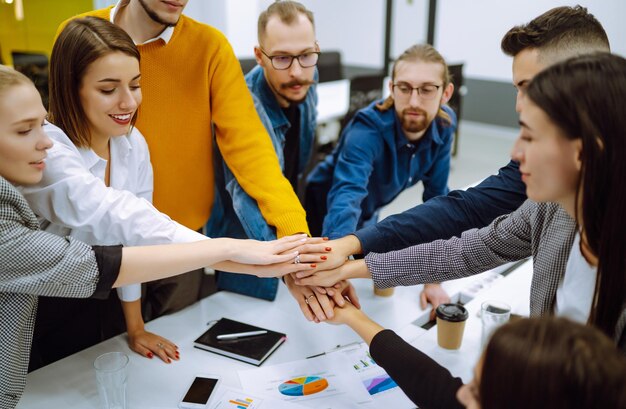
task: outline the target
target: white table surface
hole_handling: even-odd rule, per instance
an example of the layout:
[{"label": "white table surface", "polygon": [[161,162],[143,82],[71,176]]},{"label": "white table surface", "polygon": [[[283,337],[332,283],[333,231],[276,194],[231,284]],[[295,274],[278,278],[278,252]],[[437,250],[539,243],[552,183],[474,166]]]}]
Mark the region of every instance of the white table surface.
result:
[{"label": "white table surface", "polygon": [[[98,408],[99,403],[93,367],[93,360],[101,354],[113,351],[123,351],[130,356],[127,396],[129,408],[175,408],[196,373],[216,373],[222,376],[224,384],[240,388],[237,370],[254,368],[253,366],[205,351],[193,348],[193,342],[207,327],[207,322],[225,317],[287,333],[289,339],[263,365],[269,365],[296,360],[360,340],[348,327],[309,323],[304,317],[284,285],[280,285],[277,297],[274,303],[227,292],[219,292],[177,313],[162,317],[147,324],[147,329],[168,338],[179,346],[181,360],[168,365],[157,358],[150,360],[140,356],[128,348],[125,335],[113,338],[29,374],[26,390],[17,408]],[[482,292],[467,307],[470,312],[461,349],[455,352],[444,351],[436,345],[436,326],[427,331],[410,323],[421,320],[429,312],[420,309],[418,296],[422,286],[396,288],[395,294],[388,298],[373,296],[371,280],[354,280],[364,311],[383,326],[392,329],[450,369],[453,374],[467,381],[480,352],[480,321],[476,314],[483,299],[520,300],[513,307],[514,312],[527,316],[531,268],[528,263]],[[473,278],[444,283],[450,294],[456,293]]]}]

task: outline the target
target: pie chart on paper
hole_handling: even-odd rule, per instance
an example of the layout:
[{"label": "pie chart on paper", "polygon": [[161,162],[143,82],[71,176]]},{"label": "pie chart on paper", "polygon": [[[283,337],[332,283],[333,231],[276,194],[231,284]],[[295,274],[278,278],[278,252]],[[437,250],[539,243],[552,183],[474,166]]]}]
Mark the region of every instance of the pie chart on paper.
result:
[{"label": "pie chart on paper", "polygon": [[329,386],[328,381],[324,378],[313,376],[306,377],[301,377],[292,379],[284,382],[278,386],[278,389],[281,394],[288,396],[295,396],[295,397],[315,394],[324,390]]}]

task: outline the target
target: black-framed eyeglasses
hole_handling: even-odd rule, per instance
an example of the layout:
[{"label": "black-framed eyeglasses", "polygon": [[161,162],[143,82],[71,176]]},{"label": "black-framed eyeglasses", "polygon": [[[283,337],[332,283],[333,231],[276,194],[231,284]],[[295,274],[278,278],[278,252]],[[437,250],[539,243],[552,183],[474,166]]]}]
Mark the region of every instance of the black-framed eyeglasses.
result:
[{"label": "black-framed eyeglasses", "polygon": [[302,68],[309,68],[315,66],[319,60],[319,56],[320,52],[314,51],[307,52],[299,55],[269,55],[260,47],[262,54],[266,56],[270,60],[272,65],[274,69],[281,70],[286,70],[290,68],[293,63],[293,59],[297,59],[299,63]]},{"label": "black-framed eyeglasses", "polygon": [[393,88],[399,92],[399,96],[406,100],[410,99],[413,92],[415,90],[420,98],[424,100],[432,100],[438,95],[438,91],[443,85],[427,84],[423,85],[419,87],[413,87],[409,84],[404,82],[393,83]]}]

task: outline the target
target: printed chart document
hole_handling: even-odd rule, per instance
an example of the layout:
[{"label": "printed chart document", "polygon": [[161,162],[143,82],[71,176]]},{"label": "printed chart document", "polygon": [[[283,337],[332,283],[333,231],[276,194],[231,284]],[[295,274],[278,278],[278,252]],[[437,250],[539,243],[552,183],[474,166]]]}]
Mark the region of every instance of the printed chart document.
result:
[{"label": "printed chart document", "polygon": [[358,375],[366,389],[373,399],[373,402],[362,404],[360,408],[383,408],[406,409],[413,409],[417,407],[404,393],[390,377],[383,368],[378,365],[372,358],[369,353],[369,348],[364,342],[346,347],[330,353],[326,355],[332,358],[340,354],[349,361],[350,369]]},{"label": "printed chart document", "polygon": [[230,387],[221,387],[218,391],[217,399],[213,400],[209,409],[307,409],[309,408],[295,403],[285,402],[280,400],[269,398],[247,393],[242,390]]},{"label": "printed chart document", "polygon": [[372,398],[355,370],[351,368],[350,362],[342,354],[335,354],[331,356],[321,356],[314,358],[295,361],[263,368],[248,370],[242,370],[238,372],[241,383],[244,390],[289,402],[293,402],[318,409],[337,409],[358,408],[360,404],[371,402]]}]

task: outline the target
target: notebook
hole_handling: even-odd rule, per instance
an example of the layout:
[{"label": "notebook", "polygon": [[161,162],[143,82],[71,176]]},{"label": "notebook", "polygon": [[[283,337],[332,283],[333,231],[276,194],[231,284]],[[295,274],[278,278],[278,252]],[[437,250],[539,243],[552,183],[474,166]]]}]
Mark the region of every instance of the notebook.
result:
[{"label": "notebook", "polygon": [[[211,327],[193,342],[195,347],[255,365],[260,366],[286,339],[286,334],[274,331],[225,318],[221,318]],[[221,340],[217,339],[218,335],[230,334],[247,332],[260,330],[268,332],[266,334],[230,339]]]}]

